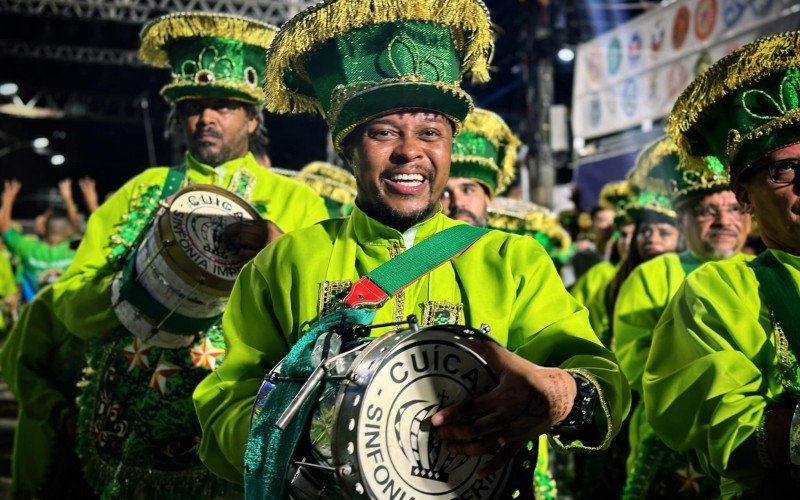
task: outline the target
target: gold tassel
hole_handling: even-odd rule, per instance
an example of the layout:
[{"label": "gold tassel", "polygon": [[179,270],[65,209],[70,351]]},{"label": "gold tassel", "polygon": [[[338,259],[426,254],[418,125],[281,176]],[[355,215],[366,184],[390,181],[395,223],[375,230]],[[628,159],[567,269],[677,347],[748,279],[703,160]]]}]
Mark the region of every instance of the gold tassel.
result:
[{"label": "gold tassel", "polygon": [[606,184],[602,189],[599,198],[598,205],[605,209],[618,211],[617,200],[626,200],[630,195],[630,187],[628,181],[618,181]]},{"label": "gold tassel", "polygon": [[668,179],[661,177],[654,178],[651,174],[656,167],[660,166],[663,160],[670,155],[676,155],[680,156],[678,147],[676,143],[668,137],[663,137],[646,146],[638,155],[633,169],[628,175],[628,181],[633,189],[644,188],[662,193],[668,193],[667,184]]},{"label": "gold tassel", "polygon": [[494,43],[488,10],[480,0],[417,0],[413,2],[398,0],[327,0],[305,10],[290,20],[282,27],[269,51],[267,67],[264,78],[264,89],[269,110],[278,113],[318,112],[316,98],[299,94],[285,87],[283,78],[286,72],[296,69],[297,62],[315,47],[333,38],[367,25],[392,22],[400,20],[433,22],[451,26],[464,32],[464,47],[457,47],[463,56],[462,73],[472,72],[473,81],[484,82],[489,81],[489,65]]},{"label": "gold tassel", "polygon": [[497,166],[499,170],[497,191],[502,192],[512,183],[516,176],[516,159],[517,149],[521,145],[521,141],[511,130],[500,116],[488,110],[477,108],[468,116],[464,125],[464,129],[486,138],[495,146],[502,155]]},{"label": "gold tassel", "polygon": [[174,39],[194,37],[220,37],[240,41],[248,44],[266,48],[270,46],[278,31],[277,27],[257,20],[228,14],[224,14],[197,12],[182,12],[167,15],[153,20],[144,26],[140,34],[141,45],[139,51],[139,57],[144,63],[158,67],[169,67],[169,62],[167,54],[164,50],[164,45]]},{"label": "gold tassel", "polygon": [[667,133],[680,145],[681,149],[689,150],[688,143],[682,135],[689,130],[712,105],[724,97],[769,75],[795,67],[800,66],[800,31],[794,31],[760,39],[744,46],[721,59],[696,78],[679,96],[668,119]]}]

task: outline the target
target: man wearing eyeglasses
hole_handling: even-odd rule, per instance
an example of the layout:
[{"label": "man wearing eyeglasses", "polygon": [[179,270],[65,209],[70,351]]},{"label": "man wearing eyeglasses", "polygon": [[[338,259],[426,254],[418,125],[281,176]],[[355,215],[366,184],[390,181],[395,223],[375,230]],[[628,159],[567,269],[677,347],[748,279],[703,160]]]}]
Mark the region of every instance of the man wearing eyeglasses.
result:
[{"label": "man wearing eyeglasses", "polygon": [[[732,258],[740,261],[752,258],[740,253],[751,227],[751,216],[745,212],[730,187],[723,165],[714,157],[691,163],[683,162],[669,173],[670,201],[677,214],[676,221],[688,247],[684,252],[663,254],[637,267],[622,285],[615,305],[613,322],[614,334],[613,348],[633,389],[641,396],[643,371],[650,351],[653,332],[670,300],[678,290],[687,275],[706,262]],[[672,496],[686,490],[688,483],[704,496],[714,497],[718,489],[718,482],[703,474],[700,466],[693,454],[673,451],[658,438],[645,420],[644,402],[640,399],[630,419],[629,436],[631,450],[627,465],[626,495],[648,499],[658,491]]]},{"label": "man wearing eyeglasses", "polygon": [[800,493],[800,372],[797,361],[800,357],[800,183],[797,173],[800,162],[800,131],[797,126],[800,109],[800,33],[793,32],[758,40],[725,57],[693,82],[679,98],[669,118],[669,130],[689,158],[711,154],[723,159],[737,198],[747,212],[755,215],[767,251],[750,261],[735,259],[707,264],[689,275],[668,307],[655,331],[642,382],[647,420],[667,446],[680,450],[695,450],[709,474],[721,477],[720,497],[749,496],[797,498]]}]

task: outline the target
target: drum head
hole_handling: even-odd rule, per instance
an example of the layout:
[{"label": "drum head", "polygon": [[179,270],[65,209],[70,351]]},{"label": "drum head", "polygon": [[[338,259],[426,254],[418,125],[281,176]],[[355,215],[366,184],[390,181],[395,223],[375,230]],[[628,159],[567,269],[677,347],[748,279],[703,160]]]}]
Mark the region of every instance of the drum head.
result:
[{"label": "drum head", "polygon": [[[489,455],[474,457],[450,454],[435,436],[429,419],[441,408],[484,394],[496,386],[498,380],[487,364],[465,341],[469,338],[486,338],[483,334],[470,328],[456,327],[435,327],[386,335],[373,342],[354,363],[338,403],[333,445],[334,464],[343,485],[352,498],[510,498],[520,496],[517,481],[510,480],[511,465],[481,480],[476,478],[477,469],[493,457]],[[533,468],[528,460],[527,485],[533,481]]]}]

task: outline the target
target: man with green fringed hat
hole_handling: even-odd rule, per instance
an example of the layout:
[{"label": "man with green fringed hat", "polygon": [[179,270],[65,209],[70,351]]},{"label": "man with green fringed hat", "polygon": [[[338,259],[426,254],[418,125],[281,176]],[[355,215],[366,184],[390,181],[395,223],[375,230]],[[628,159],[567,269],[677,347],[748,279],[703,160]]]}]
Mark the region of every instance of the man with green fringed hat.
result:
[{"label": "man with green fringed hat", "polygon": [[613,246],[606,259],[593,266],[577,280],[569,292],[580,303],[586,306],[589,312],[590,323],[597,334],[607,332],[609,321],[603,297],[608,285],[616,274],[622,261],[626,259],[634,231],[634,224],[627,213],[627,207],[631,200],[630,187],[627,180],[607,183],[601,191],[597,205],[604,210],[614,210],[614,223],[616,235],[611,239]]},{"label": "man with green fringed hat", "polygon": [[517,149],[521,143],[501,117],[487,110],[475,109],[467,118],[463,129],[454,140],[451,161],[451,170],[442,202],[443,210],[449,217],[482,227],[486,227],[488,206],[495,195],[504,191],[515,177],[515,165]]},{"label": "man with green fringed hat", "polygon": [[[698,161],[682,162],[662,174],[668,182],[671,202],[677,216],[677,222],[688,248],[680,253],[668,253],[652,259],[636,268],[621,286],[614,313],[614,350],[633,390],[642,396],[642,376],[650,351],[653,332],[669,302],[678,290],[686,277],[704,263],[729,259],[746,261],[750,259],[740,252],[750,231],[750,216],[743,211],[730,187],[724,168],[717,158],[710,156]],[[703,471],[693,452],[675,452],[659,440],[645,419],[644,401],[640,400],[632,414],[629,437],[631,452],[627,462],[628,476],[624,497],[629,499],[661,497],[678,498],[717,497],[720,482]],[[650,176],[660,175],[651,171]]]},{"label": "man with green fringed hat", "polygon": [[[252,136],[263,133],[260,108],[265,100],[260,86],[267,49],[278,30],[264,23],[242,17],[204,13],[183,13],[164,16],[146,24],[141,33],[140,58],[147,64],[171,69],[172,78],[161,93],[172,106],[176,132],[184,137],[188,150],[181,166],[149,168],[127,182],[91,216],[73,264],[52,288],[53,312],[68,331],[88,341],[86,369],[79,400],[78,446],[87,480],[99,495],[114,497],[213,497],[225,493],[228,484],[209,472],[196,455],[201,430],[193,411],[191,395],[198,382],[224,362],[225,348],[220,328],[206,312],[202,322],[170,311],[142,281],[152,270],[157,254],[144,269],[134,264],[150,238],[160,206],[170,207],[173,195],[189,185],[221,197],[233,192],[263,220],[244,221],[209,232],[215,246],[226,246],[242,260],[248,260],[277,236],[328,218],[323,202],[311,189],[260,167],[247,149]],[[114,285],[121,282],[125,290],[138,290],[133,311],[121,307],[123,295]],[[164,279],[155,287],[161,291],[176,286],[178,278]],[[167,322],[180,336],[158,329]],[[160,326],[150,327],[147,319],[150,315]]]},{"label": "man with green fringed hat", "polygon": [[[475,351],[487,360],[502,382],[478,399],[434,411],[424,431],[452,455],[495,456],[469,474],[469,481],[491,481],[495,473],[539,435],[548,434],[555,447],[568,450],[594,450],[607,446],[628,406],[628,390],[612,355],[600,345],[588,323],[585,311],[567,294],[545,250],[530,238],[477,228],[452,220],[441,213],[440,201],[449,173],[453,136],[462,129],[473,102],[458,85],[465,73],[486,80],[493,39],[488,11],[479,0],[334,0],[306,9],[286,24],[271,46],[267,72],[267,109],[279,112],[319,111],[328,122],[336,149],[353,169],[359,192],[350,218],[332,220],[282,237],[242,269],[224,317],[223,328],[229,350],[226,362],[198,386],[193,399],[204,431],[199,453],[209,469],[231,481],[244,481],[250,498],[281,497],[288,487],[286,479],[290,465],[314,473],[290,461],[304,430],[301,424],[311,408],[303,404],[285,432],[276,425],[301,384],[262,384],[265,375],[290,352],[280,377],[308,374],[314,368],[302,353],[320,339],[326,325],[347,322],[368,325],[396,324],[414,313],[423,326],[445,323],[473,326],[490,325],[493,342],[475,342]],[[389,495],[372,482],[346,486],[354,494]],[[393,471],[382,488],[406,489],[399,485],[414,475]],[[480,235],[466,251],[448,235]],[[388,457],[372,456],[383,464],[365,469],[365,475],[389,469]],[[531,488],[531,462],[515,477]],[[372,337],[399,329],[399,325],[372,329]],[[429,240],[438,242],[448,254],[430,250]],[[258,393],[260,402],[251,429],[251,412]],[[343,468],[344,478],[354,468]]]},{"label": "man with green fringed hat", "polygon": [[745,211],[754,215],[767,250],[753,260],[733,259],[705,264],[687,276],[656,326],[642,382],[647,420],[661,440],[676,451],[695,450],[708,473],[721,478],[720,496],[797,497],[800,492],[800,414],[797,395],[800,384],[798,365],[800,330],[797,311],[800,283],[800,134],[797,125],[800,120],[800,32],[789,32],[751,42],[722,59],[693,81],[677,100],[669,118],[669,132],[679,144],[687,162],[711,155],[721,159],[730,178],[730,186]]}]

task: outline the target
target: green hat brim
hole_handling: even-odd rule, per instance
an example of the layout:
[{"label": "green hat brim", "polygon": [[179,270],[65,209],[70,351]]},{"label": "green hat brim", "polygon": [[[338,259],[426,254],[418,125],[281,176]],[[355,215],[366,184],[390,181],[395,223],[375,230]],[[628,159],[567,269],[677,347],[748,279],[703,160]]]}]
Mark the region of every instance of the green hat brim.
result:
[{"label": "green hat brim", "polygon": [[248,88],[242,85],[218,83],[214,84],[178,83],[171,83],[162,88],[161,94],[169,103],[175,103],[189,99],[201,99],[205,98],[218,99],[228,99],[243,102],[249,104],[259,104],[263,103],[263,95],[259,88]]},{"label": "green hat brim", "polygon": [[627,209],[627,213],[629,217],[634,223],[651,222],[663,222],[675,225],[676,221],[676,214],[674,210],[665,207],[652,205],[647,205],[643,206],[632,206]]},{"label": "green hat brim", "polygon": [[[424,110],[442,114],[454,125],[456,134],[460,130],[465,119],[472,109],[472,101],[468,94],[457,86],[439,82],[397,82],[372,86],[345,97],[346,101],[337,115],[331,117],[330,122],[348,125],[331,131],[335,147],[339,154],[343,153],[342,143],[346,136],[359,126],[377,117],[404,111]],[[387,103],[391,103],[391,109],[387,109]]]},{"label": "green hat brim", "polygon": [[491,200],[496,194],[498,170],[496,164],[491,160],[480,156],[462,155],[454,154],[451,158],[450,178],[467,178],[471,179],[485,187]]}]

